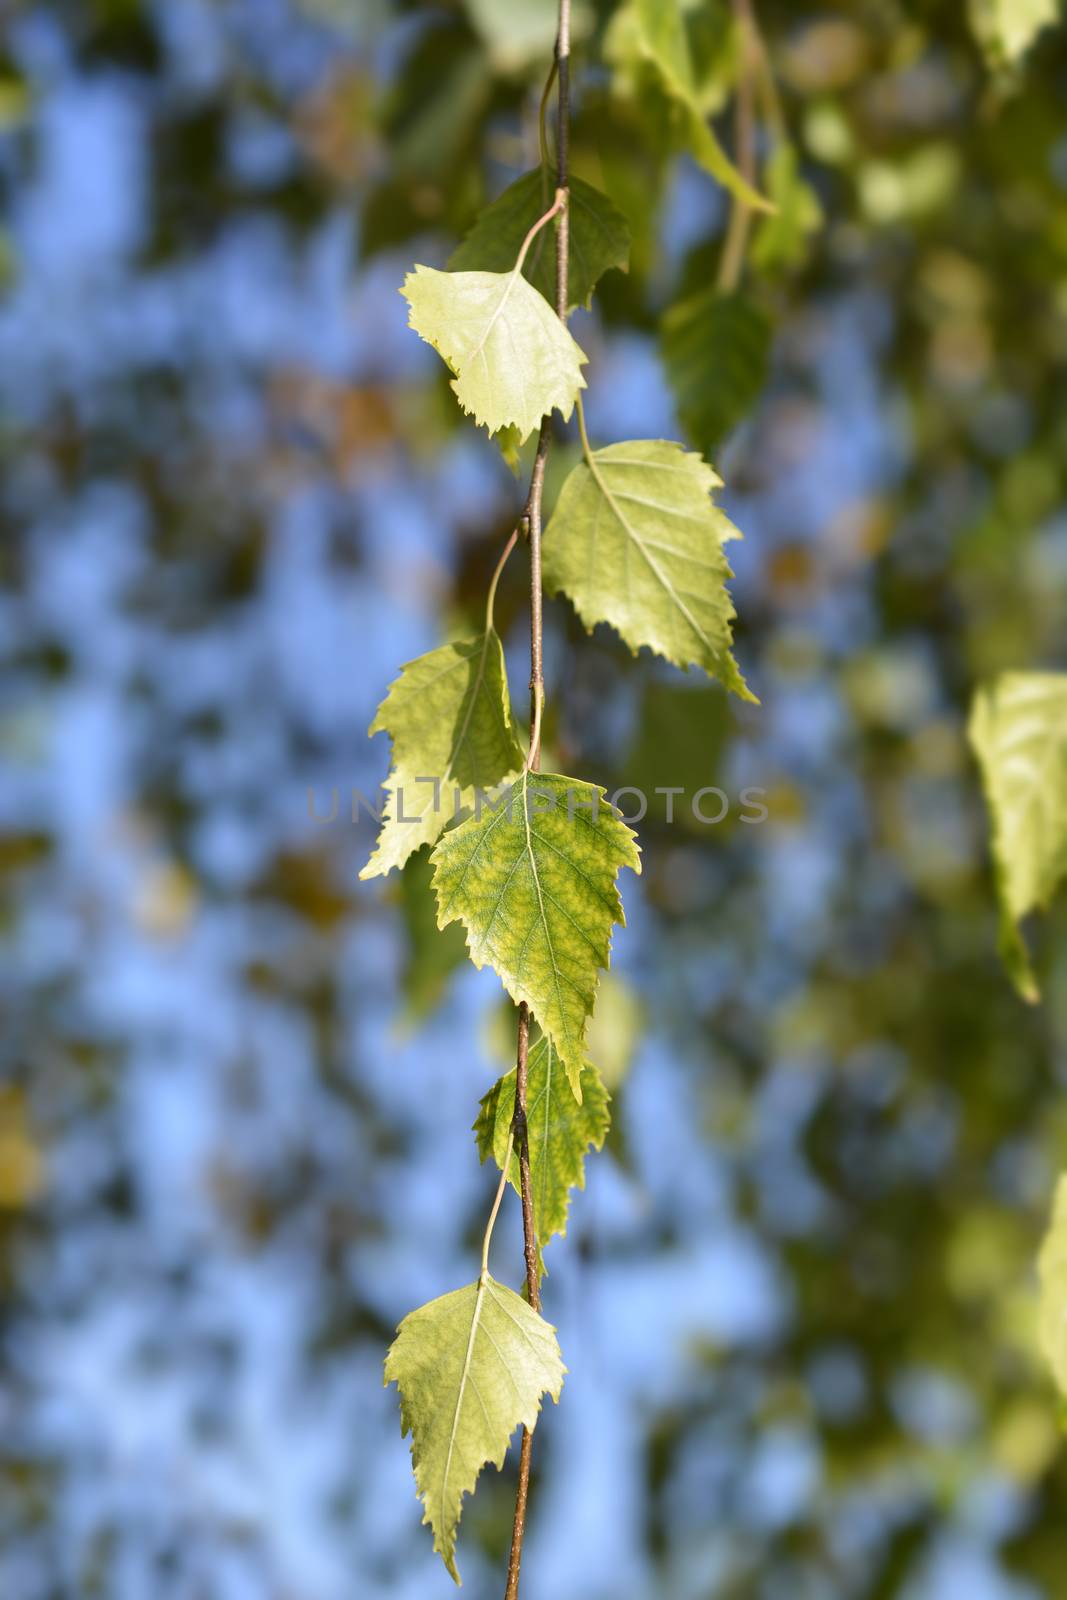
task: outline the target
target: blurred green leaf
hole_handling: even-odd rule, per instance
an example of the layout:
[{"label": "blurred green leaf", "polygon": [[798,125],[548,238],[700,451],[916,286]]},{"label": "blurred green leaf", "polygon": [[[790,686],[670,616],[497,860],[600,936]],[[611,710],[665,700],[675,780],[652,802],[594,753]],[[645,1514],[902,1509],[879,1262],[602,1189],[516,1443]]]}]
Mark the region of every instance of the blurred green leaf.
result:
[{"label": "blurred green leaf", "polygon": [[456,924],[442,931],[437,928],[435,904],[432,889],[432,869],[428,851],[421,850],[406,861],[400,875],[399,902],[407,943],[400,984],[405,1004],[404,1022],[417,1026],[436,1009],[443,998],[448,980],[466,958],[466,948],[461,928]]},{"label": "blurred green leaf", "polygon": [[716,454],[721,443],[752,411],[766,382],[772,331],[768,317],[741,294],[724,295],[711,287],[675,305],[666,312],[662,321],[660,343],[665,369],[676,402],[679,418],[691,442],[707,457]]},{"label": "blurred green leaf", "polygon": [[[473,24],[484,41],[494,66],[503,72],[514,72],[535,65],[547,65],[553,55],[558,21],[558,0],[522,0],[522,4],[501,4],[499,0],[465,0],[467,10]],[[592,8],[582,0],[576,0],[571,9],[570,26],[572,45],[586,37],[593,20]]]},{"label": "blurred green leaf", "polygon": [[762,220],[754,237],[750,252],[751,263],[758,271],[769,274],[796,269],[805,262],[809,238],[822,224],[822,210],[815,191],[800,175],[796,147],[787,141],[780,141],[775,148],[764,172],[769,197],[777,209],[775,214]]},{"label": "blurred green leaf", "polygon": [[393,171],[442,180],[453,174],[476,135],[478,123],[490,100],[491,78],[485,53],[466,28],[449,21],[422,31],[383,100],[379,120],[389,146]]},{"label": "blurred green leaf", "polygon": [[637,38],[641,50],[657,71],[665,89],[675,104],[683,139],[694,159],[732,193],[758,209],[769,209],[768,202],[747,182],[727,155],[708,122],[697,95],[697,79],[684,18],[678,0],[634,0],[637,23]]},{"label": "blurred green leaf", "polygon": [[621,1085],[629,1071],[633,1055],[644,1029],[644,1013],[640,1001],[629,983],[616,972],[608,971],[602,975],[598,989],[595,1008],[587,1029],[587,1042],[591,1059],[595,1060],[600,1077],[607,1088],[614,1091]]},{"label": "blurred green leaf", "polygon": [[[649,796],[648,824],[666,818],[666,797],[654,794],[658,785],[680,787],[685,793],[675,796],[671,811],[674,826],[703,836],[707,830],[694,815],[688,798],[705,786],[721,783],[723,754],[732,721],[728,701],[714,685],[685,680],[666,682],[653,679],[644,684],[633,742],[620,767],[624,780]],[[596,1053],[595,1057],[607,1075],[603,1054]],[[598,1017],[604,1001],[598,1000]]]},{"label": "blurred green leaf", "polygon": [[1067,872],[1067,674],[1006,673],[976,694],[969,724],[970,739],[980,764],[992,821],[992,848],[1001,912],[1001,953],[1019,993],[1034,1002],[1040,995],[1019,923],[1035,909],[1046,909]]},{"label": "blurred green leaf", "polygon": [[1039,33],[1059,20],[1060,12],[1057,0],[969,0],[970,17],[976,35],[994,65],[1014,64],[1027,52]]},{"label": "blurred green leaf", "polygon": [[1055,1194],[1053,1213],[1048,1231],[1041,1249],[1038,1265],[1040,1282],[1039,1333],[1042,1349],[1062,1394],[1067,1398],[1067,1175],[1060,1178]]}]

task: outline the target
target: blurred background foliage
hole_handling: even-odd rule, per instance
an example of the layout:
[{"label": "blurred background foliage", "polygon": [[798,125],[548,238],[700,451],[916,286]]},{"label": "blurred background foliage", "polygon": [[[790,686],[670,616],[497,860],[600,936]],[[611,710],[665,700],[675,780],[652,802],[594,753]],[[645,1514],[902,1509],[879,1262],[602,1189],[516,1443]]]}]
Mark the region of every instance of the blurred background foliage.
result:
[{"label": "blurred background foliage", "polygon": [[[349,797],[376,792],[388,752],[364,733],[397,663],[474,623],[520,492],[495,448],[462,422],[439,361],[407,332],[397,286],[413,260],[442,266],[484,203],[537,160],[537,104],[555,27],[548,0],[423,4],[362,0],[8,0],[0,16],[0,352],[3,958],[0,1139],[0,1593],[12,1600],[320,1600],[443,1595],[380,1360],[400,1314],[468,1277],[492,1176],[478,1167],[470,1126],[502,1051],[498,984],[431,927],[422,860],[390,887],[355,886],[374,825]],[[739,710],[549,606],[547,742],[560,768],[615,785],[720,785],[733,799],[721,826],[651,808],[595,1053],[612,1078],[615,1123],[548,1261],[546,1304],[570,1368],[563,1403],[539,1428],[528,1600],[1016,1600],[1067,1593],[1067,1470],[1054,1391],[1036,1353],[1033,1261],[1067,1143],[1067,947],[1062,909],[1038,930],[1044,1007],[1022,1006],[999,969],[984,812],[962,729],[974,683],[1005,667],[1067,668],[1067,36],[1042,2],[758,4],[775,91],[761,106],[761,183],[778,197],[729,304],[714,289],[728,206],[700,160],[706,118],[730,147],[735,36],[718,0],[688,6],[689,100],[683,105],[636,47],[632,8],[587,0],[576,7],[574,167],[627,215],[634,249],[574,328],[591,359],[588,414],[595,437],[676,436],[713,451],[734,521],[739,660],[763,705]],[[510,1480],[488,1475],[460,1530],[468,1593],[493,1595],[510,1520]],[[518,701],[526,671],[525,576],[513,561],[496,604]],[[499,1235],[498,1276],[522,1275],[514,1215]],[[767,821],[739,824],[743,786],[766,789]],[[550,494],[574,450],[555,449]]]}]

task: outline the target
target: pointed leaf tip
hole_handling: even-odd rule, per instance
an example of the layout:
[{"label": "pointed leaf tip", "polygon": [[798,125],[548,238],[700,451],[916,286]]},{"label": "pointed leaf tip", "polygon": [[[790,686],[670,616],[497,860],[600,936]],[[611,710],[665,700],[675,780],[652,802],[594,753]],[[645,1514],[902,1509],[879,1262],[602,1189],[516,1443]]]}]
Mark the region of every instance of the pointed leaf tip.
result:
[{"label": "pointed leaf tip", "polygon": [[567,594],[587,628],[609,622],[634,652],[644,645],[682,669],[696,663],[744,700],[755,701],[731,654],[734,607],[725,585],[732,574],[722,546],[740,534],[709,496],[720,480],[703,458],[670,441],[640,440],[608,445],[574,468],[563,486],[543,542],[544,582],[550,592]]},{"label": "pointed leaf tip", "polygon": [[432,1527],[435,1547],[457,1585],[461,1582],[455,1558],[456,1533],[464,1497],[472,1492],[484,1464],[502,1466],[512,1434],[519,1425],[534,1428],[545,1392],[558,1402],[565,1373],[555,1330],[518,1295],[486,1274],[477,1281],[427,1303],[404,1318],[385,1360],[384,1383],[396,1382],[400,1393],[402,1434],[411,1434],[411,1454],[417,1490],[425,1508],[423,1521]]}]

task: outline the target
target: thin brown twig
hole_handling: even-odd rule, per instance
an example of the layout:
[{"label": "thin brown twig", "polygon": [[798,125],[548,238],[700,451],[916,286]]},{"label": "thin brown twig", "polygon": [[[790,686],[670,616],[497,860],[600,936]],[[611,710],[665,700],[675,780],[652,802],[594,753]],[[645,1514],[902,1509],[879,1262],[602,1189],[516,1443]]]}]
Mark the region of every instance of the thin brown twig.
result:
[{"label": "thin brown twig", "polygon": [[[531,602],[531,728],[527,770],[539,771],[542,712],[544,697],[542,621],[541,524],[544,475],[551,434],[550,417],[543,417],[524,515],[530,550]],[[565,324],[568,308],[569,231],[568,196],[570,91],[570,0],[559,0],[558,27],[553,69],[557,84],[556,150],[556,200],[560,205],[556,223],[556,311]],[[526,1107],[530,1012],[523,1003],[518,1011],[515,1106],[511,1131],[519,1161],[527,1294],[532,1309],[541,1309],[537,1243],[532,1201]],[[504,1600],[517,1600],[529,1491],[533,1431],[524,1427],[521,1441],[516,1500]]]}]

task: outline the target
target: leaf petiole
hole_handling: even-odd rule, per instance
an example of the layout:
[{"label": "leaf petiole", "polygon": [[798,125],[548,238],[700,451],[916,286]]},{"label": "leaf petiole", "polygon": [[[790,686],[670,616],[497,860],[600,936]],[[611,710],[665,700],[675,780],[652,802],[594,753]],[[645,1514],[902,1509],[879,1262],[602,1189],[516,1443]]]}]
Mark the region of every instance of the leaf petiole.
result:
[{"label": "leaf petiole", "polygon": [[520,275],[531,244],[540,231],[551,219],[564,210],[568,197],[566,188],[557,188],[553,204],[530,228],[524,240],[512,271],[514,276]]},{"label": "leaf petiole", "polygon": [[495,599],[499,582],[507,562],[517,542],[518,536],[518,527],[512,532],[501,554],[493,573],[487,593],[486,610],[486,634],[493,628]]},{"label": "leaf petiole", "polygon": [[512,1130],[509,1134],[501,1176],[487,1223],[483,1239],[480,1276],[479,1282],[483,1283],[489,1277],[488,1262],[491,1239],[507,1183],[514,1138],[514,1134]]}]

